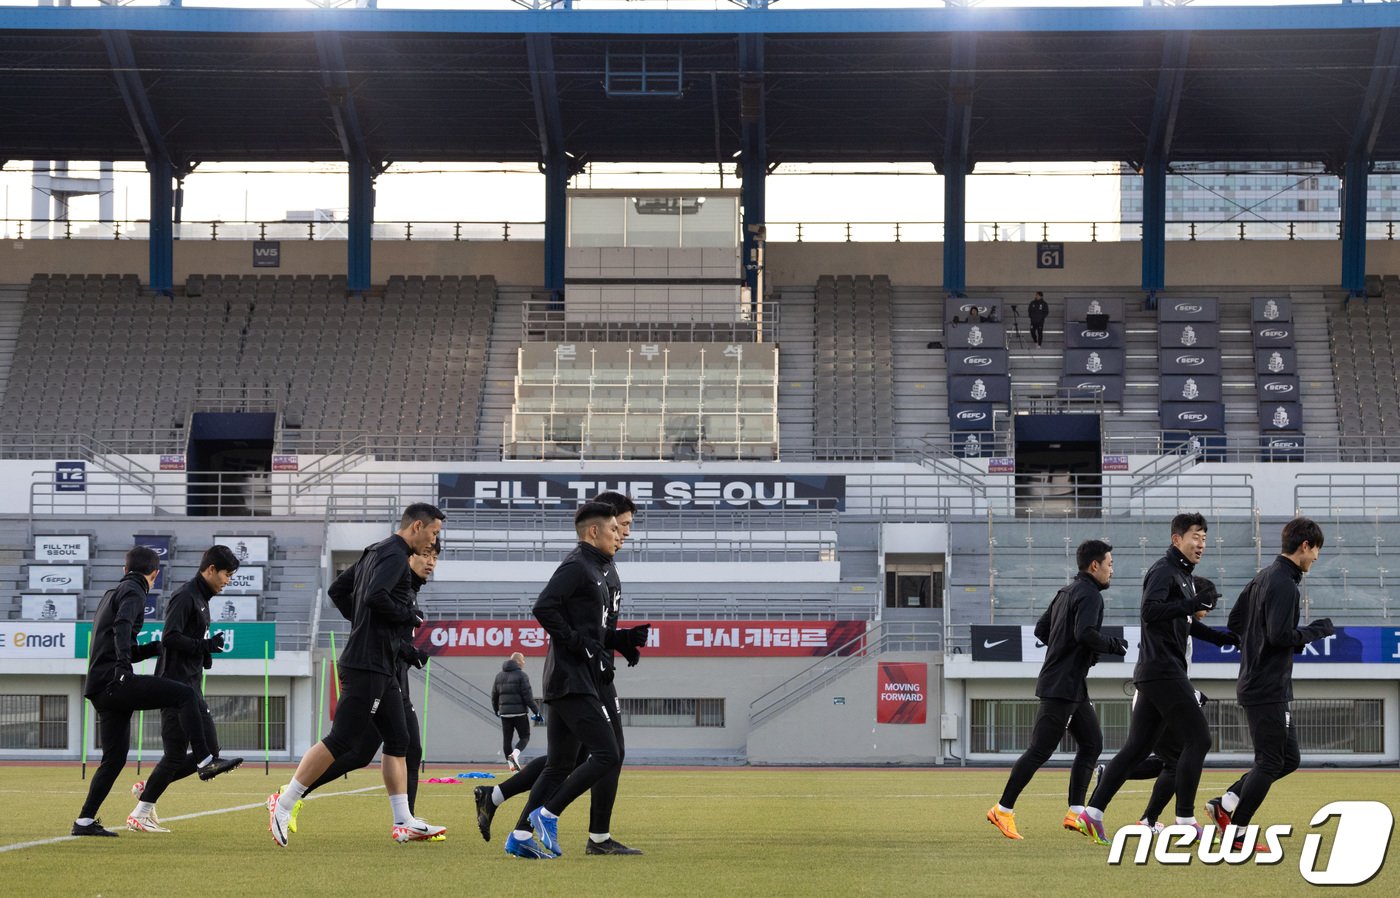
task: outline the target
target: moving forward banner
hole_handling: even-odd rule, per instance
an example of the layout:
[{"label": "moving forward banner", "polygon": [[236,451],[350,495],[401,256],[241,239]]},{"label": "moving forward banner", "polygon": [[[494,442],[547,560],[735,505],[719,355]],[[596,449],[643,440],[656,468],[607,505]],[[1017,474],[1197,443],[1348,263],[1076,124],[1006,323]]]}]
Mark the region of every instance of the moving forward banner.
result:
[{"label": "moving forward banner", "polygon": [[878,667],[877,691],[877,724],[923,724],[927,722],[928,664],[921,662],[879,662]]},{"label": "moving forward banner", "polygon": [[[853,654],[862,644],[855,640],[867,630],[866,621],[699,621],[667,620],[652,623],[645,654],[664,657],[779,657],[840,655]],[[427,622],[415,635],[415,645],[432,655],[455,656],[497,656],[519,651],[526,655],[544,656],[549,640],[542,626],[532,620],[443,620]],[[644,621],[629,621],[621,626],[631,626]]]}]

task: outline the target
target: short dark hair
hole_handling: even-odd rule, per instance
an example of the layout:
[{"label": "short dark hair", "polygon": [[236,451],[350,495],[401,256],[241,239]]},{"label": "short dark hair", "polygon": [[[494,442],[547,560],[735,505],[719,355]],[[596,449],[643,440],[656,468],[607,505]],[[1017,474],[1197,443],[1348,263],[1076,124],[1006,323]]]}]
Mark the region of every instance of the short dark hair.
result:
[{"label": "short dark hair", "polygon": [[440,555],[443,548],[443,544],[441,538],[438,538],[425,550],[425,554]]},{"label": "short dark hair", "polygon": [[575,515],[574,522],[576,531],[581,537],[586,528],[596,521],[615,517],[617,513],[612,506],[603,502],[589,501],[580,505]]},{"label": "short dark hair", "polygon": [[148,575],[156,571],[160,565],[160,556],[155,550],[147,546],[135,546],[127,551],[125,558],[125,567],[126,571],[144,575]]},{"label": "short dark hair", "polygon": [[212,565],[217,571],[233,572],[239,569],[240,563],[233,551],[227,545],[217,544],[204,551],[199,566],[199,571],[204,571]]},{"label": "short dark hair", "polygon": [[398,529],[403,530],[408,528],[415,522],[421,522],[428,525],[434,520],[445,520],[445,514],[437,507],[428,503],[420,502],[408,505],[402,514]]},{"label": "short dark hair", "polygon": [[619,516],[626,513],[636,513],[637,507],[633,500],[625,494],[615,491],[603,491],[596,496],[590,501],[609,505],[613,508],[615,515]]},{"label": "short dark hair", "polygon": [[1204,532],[1208,531],[1207,522],[1203,515],[1197,512],[1191,513],[1184,512],[1174,516],[1171,522],[1171,536],[1183,536],[1193,527],[1198,527]]},{"label": "short dark hair", "polygon": [[1094,562],[1102,562],[1113,549],[1111,545],[1100,539],[1090,539],[1081,543],[1076,552],[1076,560],[1079,572],[1086,572]]},{"label": "short dark hair", "polygon": [[1324,543],[1324,535],[1320,525],[1308,517],[1298,517],[1291,520],[1284,525],[1282,532],[1282,554],[1291,554],[1299,550],[1304,542],[1316,548],[1321,548]]}]

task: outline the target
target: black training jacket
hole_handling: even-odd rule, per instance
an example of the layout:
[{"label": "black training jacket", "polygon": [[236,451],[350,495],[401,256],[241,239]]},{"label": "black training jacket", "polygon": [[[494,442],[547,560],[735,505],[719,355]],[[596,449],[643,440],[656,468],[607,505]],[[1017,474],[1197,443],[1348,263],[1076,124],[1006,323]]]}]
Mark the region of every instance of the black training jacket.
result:
[{"label": "black training jacket", "polygon": [[530,712],[539,715],[540,709],[534,698],[530,680],[520,664],[513,658],[509,658],[502,664],[502,670],[495,675],[491,694],[492,708],[498,716],[520,716]]},{"label": "black training jacket", "polygon": [[1035,694],[1039,697],[1083,701],[1087,700],[1086,678],[1089,667],[1096,663],[1099,654],[1115,654],[1113,644],[1099,632],[1103,617],[1102,589],[1090,574],[1080,572],[1071,583],[1060,590],[1035,626],[1035,637],[1046,645],[1046,655],[1037,681]]},{"label": "black training jacket", "polygon": [[[424,617],[417,603],[417,596],[421,588],[426,582],[410,569],[410,586],[413,597],[413,611],[414,619],[403,626],[400,635],[400,644],[395,673],[404,697],[405,706],[412,710],[408,689],[408,677],[407,670],[414,655],[413,636],[416,621]],[[357,569],[375,547],[371,546],[365,549],[355,563],[343,571],[328,588],[327,593],[333,604],[346,620],[354,621],[354,586]]]},{"label": "black training jacket", "polygon": [[[352,570],[351,631],[339,660],[339,667],[365,670],[393,676],[408,629],[419,619],[412,587],[412,572],[408,564],[409,546],[400,536],[394,535],[367,548]],[[344,612],[340,602],[335,603]]]},{"label": "black training jacket", "polygon": [[604,647],[607,638],[610,595],[605,572],[611,558],[592,545],[581,542],[565,558],[535,602],[532,612],[551,637],[544,668],[543,700],[547,702],[573,694],[599,696],[598,681],[610,681],[613,673],[612,655]]},{"label": "black training jacket", "polygon": [[1028,307],[1028,313],[1030,320],[1034,323],[1042,323],[1047,319],[1049,312],[1049,308],[1048,303],[1042,300],[1032,300]]},{"label": "black training jacket", "polygon": [[149,590],[145,577],[136,573],[126,573],[114,589],[108,591],[99,604],[93,620],[91,651],[84,695],[91,698],[103,694],[116,679],[118,664],[129,666],[158,654],[161,649],[157,641],[138,645],[137,637],[144,623],[145,600]]},{"label": "black training jacket", "polygon": [[1191,573],[1194,567],[1174,546],[1149,568],[1144,578],[1140,617],[1141,635],[1138,660],[1134,669],[1133,682],[1138,683],[1158,680],[1187,679],[1187,638],[1192,632],[1193,614],[1197,603]]},{"label": "black training jacket", "polygon": [[1268,566],[1260,570],[1241,593],[1228,618],[1230,630],[1240,637],[1241,662],[1237,686],[1238,702],[1243,706],[1288,702],[1292,700],[1292,672],[1294,655],[1303,646],[1319,637],[1309,627],[1299,627],[1301,568],[1281,554]]},{"label": "black training jacket", "polygon": [[167,599],[159,660],[156,665],[155,675],[191,685],[198,691],[206,660],[211,657],[204,647],[204,639],[210,623],[209,601],[215,594],[201,575],[197,574],[192,579],[180,585]]}]

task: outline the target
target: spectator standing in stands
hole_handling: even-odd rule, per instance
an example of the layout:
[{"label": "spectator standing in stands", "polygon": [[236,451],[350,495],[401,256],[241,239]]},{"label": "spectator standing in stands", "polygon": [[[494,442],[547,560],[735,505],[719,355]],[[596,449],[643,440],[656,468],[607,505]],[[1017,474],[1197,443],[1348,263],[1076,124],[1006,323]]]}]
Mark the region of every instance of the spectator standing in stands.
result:
[{"label": "spectator standing in stands", "polygon": [[385,741],[381,765],[393,819],[390,837],[399,842],[426,840],[447,831],[414,817],[408,806],[406,760],[409,738],[396,671],[406,629],[423,621],[415,605],[409,557],[422,552],[438,540],[445,514],[428,503],[414,503],[405,508],[396,533],[367,549],[353,577],[353,626],[339,661],[341,694],[331,732],[302,756],[291,782],[281,791],[269,796],[269,829],[277,846],[287,846],[292,807],[339,757],[355,750],[370,729],[377,729]]},{"label": "spectator standing in stands", "polygon": [[1267,567],[1263,568],[1242,592],[1229,616],[1229,627],[1240,636],[1241,660],[1237,688],[1238,702],[1245,710],[1255,753],[1253,767],[1221,797],[1206,802],[1206,810],[1222,832],[1232,823],[1238,827],[1235,844],[1238,849],[1248,826],[1275,781],[1299,768],[1300,750],[1291,714],[1293,660],[1308,643],[1334,635],[1332,620],[1324,618],[1299,627],[1301,577],[1316,562],[1325,539],[1321,527],[1311,519],[1299,516],[1286,524],[1282,533],[1281,554]]},{"label": "spectator standing in stands", "polygon": [[491,693],[492,708],[502,722],[503,753],[510,771],[519,772],[523,769],[519,759],[521,751],[528,745],[530,738],[530,717],[537,722],[542,721],[540,708],[534,697],[529,677],[524,670],[524,655],[516,651],[503,662],[502,669],[495,677]]},{"label": "spectator standing in stands", "polygon": [[[594,785],[591,790],[589,838],[585,854],[639,855],[641,851],[627,846],[612,838],[610,831],[612,810],[616,797],[621,767],[625,754],[620,702],[613,681],[599,684],[600,698],[609,715],[618,750],[618,767]],[[617,625],[620,614],[621,586],[615,563],[610,562],[604,574],[609,591],[607,628],[610,634],[607,652],[610,663],[612,647],[623,654],[630,668],[640,662],[640,649],[645,645],[649,632],[649,624],[618,630]],[[475,787],[478,825],[484,839],[490,840],[490,824],[497,807],[513,796],[531,790],[546,765],[547,758],[541,757],[530,762],[522,772],[495,787]],[[616,515],[619,531],[619,549],[629,536],[636,512],[636,505],[627,495],[613,491],[600,493],[593,501],[611,505]],[[587,749],[581,747],[575,765],[582,765],[587,758]]]},{"label": "spectator standing in stands", "polygon": [[83,807],[72,828],[71,835],[113,837],[117,834],[104,828],[95,816],[128,759],[131,717],[136,710],[176,707],[184,736],[189,740],[197,759],[196,769],[201,780],[207,780],[237,767],[240,759],[221,759],[216,755],[204,736],[204,722],[198,694],[186,684],[162,677],[136,675],[132,665],[160,653],[159,641],[138,644],[137,638],[143,624],[146,598],[159,573],[159,557],[153,549],[139,545],[126,552],[124,575],[116,587],[103,596],[93,620],[89,662],[84,693],[98,713],[98,735],[103,757],[92,779]]},{"label": "spectator standing in stands", "polygon": [[987,819],[1009,839],[1022,840],[1015,822],[1014,805],[1019,795],[1055,750],[1067,729],[1074,736],[1078,749],[1070,772],[1068,796],[1069,808],[1062,823],[1069,829],[1077,829],[1075,821],[1083,809],[1089,782],[1102,747],[1102,730],[1087,692],[1086,675],[1101,654],[1125,656],[1128,643],[1117,637],[1104,637],[1100,632],[1104,609],[1101,592],[1109,587],[1113,572],[1112,545],[1093,538],[1080,544],[1075,555],[1079,572],[1073,581],[1058,592],[1034,628],[1036,638],[1047,648],[1035,689],[1041,704],[1032,729],[1031,744],[1014,764],[999,803],[987,811]]},{"label": "spectator standing in stands", "polygon": [[[430,656],[412,643],[414,628],[410,626],[404,635],[397,660],[396,673],[409,740],[405,761],[407,796],[410,814],[416,815],[416,797],[423,757],[421,733],[408,684],[408,667],[422,668]],[[294,803],[288,822],[288,832],[297,834],[299,816],[305,800],[313,791],[351,772],[369,766],[384,741],[376,726],[364,731],[363,737],[355,749],[336,760],[306,791],[303,797]],[[417,594],[432,575],[441,552],[441,539],[426,550],[409,557],[416,613],[423,618],[416,601]],[[347,620],[353,620],[355,566],[351,566],[336,579],[328,590],[328,596]],[[445,841],[445,832],[428,837],[427,841]],[[360,559],[368,556],[368,549]]]},{"label": "spectator standing in stands", "polygon": [[1038,347],[1043,345],[1044,325],[1049,313],[1049,307],[1041,291],[1037,291],[1034,298],[1028,307],[1028,315],[1030,322],[1031,337]]},{"label": "spectator standing in stands", "polygon": [[1084,811],[1078,817],[1075,826],[1097,844],[1109,845],[1103,821],[1103,813],[1132,770],[1151,753],[1164,723],[1182,743],[1176,770],[1176,824],[1192,825],[1198,838],[1203,830],[1196,822],[1193,809],[1204,760],[1211,743],[1209,727],[1188,674],[1188,635],[1210,638],[1218,635],[1200,623],[1213,607],[1210,597],[1196,592],[1191,573],[1205,552],[1207,526],[1204,517],[1198,513],[1177,514],[1171,521],[1171,547],[1148,570],[1144,578],[1140,615],[1141,639],[1133,679],[1136,690],[1127,739],[1103,773]]},{"label": "spectator standing in stands", "polygon": [[[155,676],[185,684],[197,693],[205,743],[211,753],[218,755],[219,745],[213,720],[202,691],[203,673],[212,667],[214,655],[224,651],[225,641],[222,633],[207,636],[211,620],[209,601],[225,588],[240,565],[232,549],[224,545],[215,545],[204,552],[196,575],[173,591],[167,602]],[[185,735],[178,712],[173,708],[161,708],[163,756],[139,793],[138,803],[127,819],[127,830],[162,833],[170,831],[160,823],[156,811],[156,803],[169,785],[194,773],[199,758],[189,752],[190,741]],[[231,758],[228,762],[235,766],[242,764],[242,758]]]}]

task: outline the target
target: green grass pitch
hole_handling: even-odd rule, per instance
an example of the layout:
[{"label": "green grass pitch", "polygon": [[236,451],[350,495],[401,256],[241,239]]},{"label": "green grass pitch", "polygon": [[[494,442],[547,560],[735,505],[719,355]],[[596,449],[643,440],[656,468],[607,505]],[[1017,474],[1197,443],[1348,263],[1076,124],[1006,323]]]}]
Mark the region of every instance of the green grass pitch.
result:
[{"label": "green grass pitch", "polygon": [[[9,812],[0,819],[0,878],[5,896],[61,896],[383,896],[387,895],[536,896],[679,896],[765,898],[769,896],[1180,895],[1279,896],[1318,892],[1298,872],[1304,835],[1313,812],[1332,800],[1381,800],[1396,809],[1400,772],[1301,771],[1276,785],[1261,814],[1262,824],[1292,823],[1283,862],[1272,865],[1108,866],[1107,850],[1061,828],[1067,771],[1045,769],[1033,781],[1016,809],[1024,842],[1007,841],[983,817],[1004,784],[1005,770],[921,769],[626,769],[612,827],[616,838],[646,850],[643,858],[586,857],[587,797],[572,806],[560,822],[564,858],[545,862],[514,859],[502,853],[504,835],[524,799],[516,798],[499,812],[491,844],[483,843],[474,824],[470,780],[458,785],[422,784],[418,805],[419,816],[450,828],[447,842],[400,845],[389,840],[390,822],[376,767],[322,790],[302,811],[300,831],[283,850],[268,835],[264,797],[291,775],[287,767],[266,775],[254,764],[208,783],[188,779],[173,786],[158,808],[172,834],[127,833],[123,824],[134,803],[128,790],[137,777],[132,763],[101,810],[103,819],[121,838],[53,840],[66,834],[86,790],[76,766],[0,766],[0,788]],[[1341,891],[1347,895],[1400,895],[1400,850],[1392,839],[1386,864],[1370,883]],[[1146,800],[1148,782],[1129,782],[1108,812],[1110,826],[1133,822]],[[1216,793],[1234,779],[1234,772],[1210,769],[1202,779],[1201,799]],[[469,765],[429,770],[427,777],[478,768]],[[1323,825],[1325,861],[1336,827]]]}]

